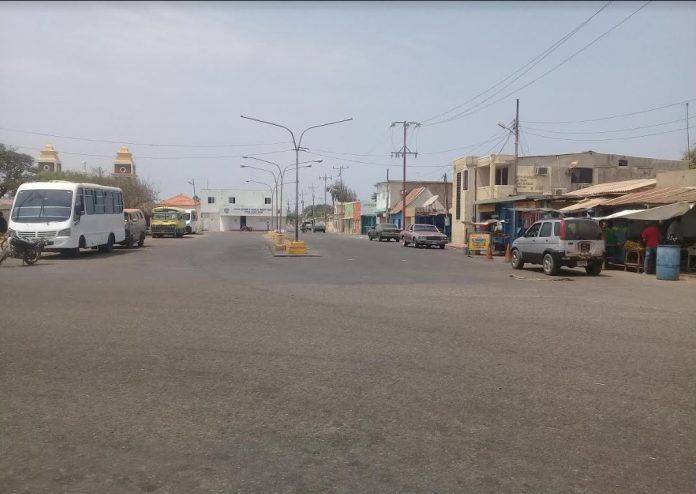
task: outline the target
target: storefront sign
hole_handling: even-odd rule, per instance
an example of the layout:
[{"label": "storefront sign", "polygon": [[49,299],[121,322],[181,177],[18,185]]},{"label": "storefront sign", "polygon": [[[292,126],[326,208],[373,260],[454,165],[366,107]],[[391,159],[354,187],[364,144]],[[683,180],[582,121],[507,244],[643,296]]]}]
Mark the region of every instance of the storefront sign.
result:
[{"label": "storefront sign", "polygon": [[469,250],[472,251],[478,250],[483,251],[487,250],[490,242],[490,234],[474,233],[469,235]]}]

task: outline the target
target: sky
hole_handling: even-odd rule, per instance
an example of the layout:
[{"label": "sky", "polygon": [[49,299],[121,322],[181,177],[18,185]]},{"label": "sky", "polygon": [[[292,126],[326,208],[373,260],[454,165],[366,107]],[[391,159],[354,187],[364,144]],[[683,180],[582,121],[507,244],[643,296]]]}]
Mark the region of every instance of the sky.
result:
[{"label": "sky", "polygon": [[[520,156],[593,151],[679,160],[687,149],[686,104],[688,100],[692,127],[696,119],[696,2],[683,2],[222,2],[198,3],[176,2],[1,2],[0,7],[0,142],[35,157],[46,143],[54,144],[66,171],[102,168],[111,171],[120,143],[129,143],[139,176],[153,185],[162,199],[197,188],[265,189],[246,180],[273,182],[272,173],[240,167],[243,163],[275,170],[274,166],[242,158],[248,154],[286,166],[295,163],[292,138],[284,129],[239,118],[244,115],[284,125],[298,136],[307,127],[349,118],[353,121],[310,130],[303,136],[300,160],[324,160],[300,171],[300,188],[308,204],[315,185],[317,203],[323,202],[321,176],[329,176],[328,185],[339,177],[364,200],[369,200],[377,181],[402,179],[402,159],[391,155],[403,147],[403,128],[392,121],[420,122],[407,130],[408,163],[407,180],[450,180],[453,159],[492,152],[514,153],[514,139],[499,124],[510,126],[515,117],[515,99],[520,101]],[[294,202],[293,183],[284,191]],[[294,182],[294,166],[284,181]]]}]

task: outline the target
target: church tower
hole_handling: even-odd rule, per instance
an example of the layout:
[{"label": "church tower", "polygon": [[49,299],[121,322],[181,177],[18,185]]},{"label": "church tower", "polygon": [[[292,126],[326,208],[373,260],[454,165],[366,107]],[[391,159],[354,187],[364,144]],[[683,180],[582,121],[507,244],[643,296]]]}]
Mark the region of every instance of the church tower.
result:
[{"label": "church tower", "polygon": [[132,178],[136,176],[135,168],[135,164],[133,160],[132,154],[124,144],[120,148],[114,161],[114,176]]},{"label": "church tower", "polygon": [[51,144],[46,144],[40,153],[40,156],[37,161],[38,171],[40,172],[44,171],[51,172],[62,172],[62,165],[57,152]]}]

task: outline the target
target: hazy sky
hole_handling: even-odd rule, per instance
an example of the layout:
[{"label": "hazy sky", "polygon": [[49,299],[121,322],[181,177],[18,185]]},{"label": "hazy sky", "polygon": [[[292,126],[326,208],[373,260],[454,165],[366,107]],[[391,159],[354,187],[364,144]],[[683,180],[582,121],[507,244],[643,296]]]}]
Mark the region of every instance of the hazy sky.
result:
[{"label": "hazy sky", "polygon": [[[240,169],[241,155],[251,154],[283,164],[295,163],[286,131],[239,118],[242,113],[297,129],[353,116],[354,121],[307,132],[302,144],[309,149],[300,159],[324,159],[324,163],[300,172],[306,202],[312,200],[308,187],[325,174],[336,177],[341,164],[345,183],[368,200],[375,183],[386,178],[401,179],[401,163],[389,154],[402,146],[402,130],[390,128],[391,121],[407,120],[425,123],[408,133],[409,147],[420,155],[409,159],[408,179],[441,180],[454,159],[465,154],[514,151],[512,138],[504,145],[505,131],[496,125],[514,120],[515,98],[520,98],[521,155],[595,151],[675,159],[686,150],[685,101],[696,98],[696,3],[653,2],[557,69],[553,68],[641,7],[646,2],[613,2],[509,87],[500,90],[511,78],[474,100],[470,100],[512,74],[566,36],[604,6],[606,2],[480,3],[467,2],[187,3],[52,3],[0,3],[0,142],[37,157],[43,144],[54,144],[66,169],[80,170],[83,159],[90,169],[100,166],[110,170],[120,142],[130,142],[139,176],[154,183],[162,199],[181,192],[193,194],[188,181],[195,179],[198,188],[252,188],[244,180],[272,180],[270,174]],[[681,102],[674,106],[630,116],[582,123],[537,123],[575,121],[636,112]],[[29,132],[84,138],[80,140],[38,135]],[[696,118],[696,101],[690,102],[690,113]],[[552,70],[527,88],[521,87]],[[456,119],[429,126],[453,115]],[[460,108],[441,117],[436,116],[455,107]]]}]

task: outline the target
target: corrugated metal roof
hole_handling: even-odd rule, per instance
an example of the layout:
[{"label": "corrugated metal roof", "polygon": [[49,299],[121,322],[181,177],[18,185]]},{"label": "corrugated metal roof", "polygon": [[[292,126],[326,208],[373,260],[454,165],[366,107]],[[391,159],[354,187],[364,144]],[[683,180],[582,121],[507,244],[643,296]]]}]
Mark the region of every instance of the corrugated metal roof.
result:
[{"label": "corrugated metal roof", "polygon": [[588,197],[611,194],[619,194],[637,191],[656,187],[656,178],[650,178],[648,179],[638,179],[598,184],[574,191],[565,194],[565,197]]},{"label": "corrugated metal roof", "polygon": [[[407,207],[423,192],[426,190],[426,187],[417,187],[409,192],[405,198],[406,206]],[[400,201],[391,209],[390,214],[396,214],[401,212],[402,206],[402,201]]]},{"label": "corrugated metal roof", "polygon": [[603,205],[608,206],[638,204],[652,205],[669,204],[679,202],[696,202],[696,187],[663,187],[624,195],[607,201]]},{"label": "corrugated metal roof", "polygon": [[560,211],[565,212],[570,212],[591,209],[604,203],[610,199],[604,197],[587,199],[586,199],[575,204],[561,208]]}]

